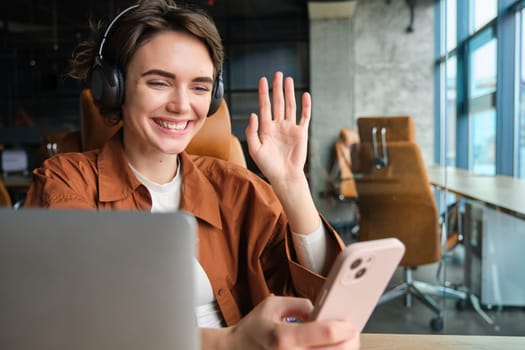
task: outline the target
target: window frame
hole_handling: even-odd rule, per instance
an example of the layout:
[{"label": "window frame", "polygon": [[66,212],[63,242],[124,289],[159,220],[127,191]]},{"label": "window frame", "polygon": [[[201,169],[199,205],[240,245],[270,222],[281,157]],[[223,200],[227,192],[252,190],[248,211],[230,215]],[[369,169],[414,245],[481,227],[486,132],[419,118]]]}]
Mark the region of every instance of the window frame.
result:
[{"label": "window frame", "polygon": [[[518,146],[519,106],[517,100],[519,67],[517,37],[518,16],[519,12],[525,5],[525,0],[498,0],[498,15],[476,31],[470,34],[470,1],[457,1],[456,17],[457,47],[447,49],[446,26],[447,0],[440,0],[435,3],[436,30],[435,59],[435,124],[441,129],[435,131],[436,145],[434,154],[436,163],[444,165],[446,161],[446,141],[448,137],[456,137],[455,166],[460,168],[469,169],[469,92],[470,70],[469,63],[472,51],[494,38],[497,40],[496,85],[496,150],[495,168],[496,174],[512,176],[519,176],[518,162],[519,152]],[[446,66],[448,59],[455,55],[457,59],[456,135],[445,135],[447,110],[446,105]]]}]

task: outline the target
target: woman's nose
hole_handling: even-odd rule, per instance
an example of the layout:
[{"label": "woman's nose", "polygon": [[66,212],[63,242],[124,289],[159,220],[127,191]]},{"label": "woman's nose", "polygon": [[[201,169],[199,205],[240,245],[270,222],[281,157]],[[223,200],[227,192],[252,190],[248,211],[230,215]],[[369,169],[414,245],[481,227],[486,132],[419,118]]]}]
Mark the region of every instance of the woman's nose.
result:
[{"label": "woman's nose", "polygon": [[183,113],[189,110],[190,106],[190,101],[188,93],[185,89],[181,88],[176,88],[172,94],[170,94],[169,100],[167,104],[167,108],[169,112],[176,113]]}]

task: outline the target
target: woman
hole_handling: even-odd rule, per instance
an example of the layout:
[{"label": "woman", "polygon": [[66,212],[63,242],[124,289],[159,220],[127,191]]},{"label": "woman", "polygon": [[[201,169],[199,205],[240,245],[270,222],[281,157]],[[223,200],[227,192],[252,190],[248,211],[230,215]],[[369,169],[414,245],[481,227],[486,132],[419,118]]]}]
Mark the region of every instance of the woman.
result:
[{"label": "woman", "polygon": [[272,186],[245,169],[217,159],[188,155],[184,150],[221,98],[220,77],[223,55],[220,37],[213,22],[201,12],[179,8],[164,0],[144,0],[120,13],[104,31],[96,29],[92,40],[81,45],[72,61],[71,76],[89,81],[101,112],[111,118],[112,113],[124,121],[122,129],[100,149],[83,153],[61,154],[45,161],[41,168],[34,171],[34,179],[26,200],[26,206],[128,210],[171,211],[180,209],[192,213],[198,220],[199,258],[195,265],[199,283],[196,310],[203,348],[249,349],[254,348],[305,348],[316,347],[356,349],[360,340],[347,321],[285,323],[282,319],[307,319],[312,307],[311,302],[305,298],[276,297],[272,295],[298,295],[313,299],[324,279],[318,274],[325,273],[342,245],[334,231],[322,221],[314,205],[303,169],[306,157],[307,135],[311,106],[310,94],[304,94],[302,117],[297,125],[293,81],[276,72],[273,83],[273,107],[270,102],[268,83],[264,77],[259,82],[260,115],[251,114],[246,134],[250,154]]}]

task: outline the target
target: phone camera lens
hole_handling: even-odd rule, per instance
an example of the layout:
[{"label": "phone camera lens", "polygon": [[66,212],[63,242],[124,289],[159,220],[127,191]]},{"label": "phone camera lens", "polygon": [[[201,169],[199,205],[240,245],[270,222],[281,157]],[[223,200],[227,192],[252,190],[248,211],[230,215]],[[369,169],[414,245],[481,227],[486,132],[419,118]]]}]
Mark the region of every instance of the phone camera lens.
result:
[{"label": "phone camera lens", "polygon": [[362,267],[364,268],[359,269],[355,275],[356,280],[357,279],[363,276],[366,272],[366,268]]},{"label": "phone camera lens", "polygon": [[359,257],[358,259],[355,260],[351,263],[350,268],[352,270],[356,268],[361,265],[362,261]]}]

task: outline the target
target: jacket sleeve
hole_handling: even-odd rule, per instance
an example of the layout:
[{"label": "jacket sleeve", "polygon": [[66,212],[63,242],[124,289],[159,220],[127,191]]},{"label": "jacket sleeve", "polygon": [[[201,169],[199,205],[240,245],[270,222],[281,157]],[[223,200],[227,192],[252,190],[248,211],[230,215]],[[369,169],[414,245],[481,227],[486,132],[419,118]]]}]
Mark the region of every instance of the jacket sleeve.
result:
[{"label": "jacket sleeve", "polygon": [[[259,264],[254,264],[253,260],[247,260],[253,271],[263,271],[251,277],[256,279],[252,286],[260,285],[261,281],[266,284],[265,292],[258,288],[252,288],[252,295],[255,304],[269,294],[297,296],[304,297],[314,301],[323,285],[326,277],[309,269],[298,262],[288,221],[281,205],[272,188],[261,184],[255,187],[255,194],[249,197],[257,199],[252,202],[244,216],[246,231],[250,233],[248,256],[256,256]],[[339,235],[331,226],[325,218],[321,216],[327,237],[335,248],[333,250],[333,256],[327,257],[328,261],[334,261],[336,256],[345,246]]]},{"label": "jacket sleeve", "polygon": [[88,189],[83,182],[82,175],[78,173],[78,181],[75,181],[75,173],[66,169],[56,168],[45,164],[34,170],[32,182],[24,201],[24,207],[63,208],[92,209],[96,209],[96,205],[93,200],[89,200]]},{"label": "jacket sleeve", "polygon": [[[320,275],[298,263],[296,258],[291,235],[291,232],[288,232],[285,240],[287,259],[293,285],[297,295],[307,298],[314,302],[322,286],[326,279],[326,276]],[[325,218],[321,216],[322,221],[328,237],[337,248],[334,256],[330,257],[332,261],[334,260],[336,255],[346,246],[338,234],[329,224]]]}]

